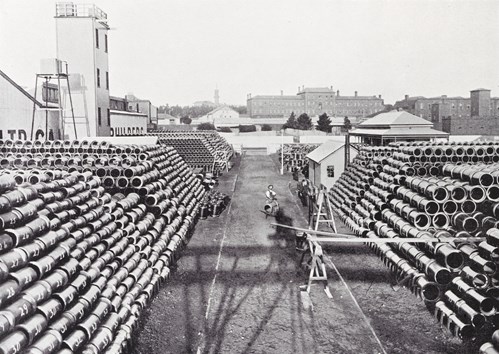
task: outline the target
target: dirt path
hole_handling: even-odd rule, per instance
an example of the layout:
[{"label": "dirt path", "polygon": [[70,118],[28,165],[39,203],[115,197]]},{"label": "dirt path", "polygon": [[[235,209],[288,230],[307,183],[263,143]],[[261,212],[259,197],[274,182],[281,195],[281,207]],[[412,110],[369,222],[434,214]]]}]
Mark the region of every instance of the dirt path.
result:
[{"label": "dirt path", "polygon": [[306,225],[303,213],[289,187],[289,175],[280,176],[275,162],[269,156],[247,156],[222,178],[219,189],[233,195],[230,207],[220,218],[201,220],[170,281],[152,302],[146,313],[136,340],[135,354],[168,353],[380,353],[436,353],[455,352],[456,346],[433,321],[421,302],[406,290],[397,295],[390,289],[388,273],[380,261],[364,246],[349,248],[344,246],[328,251],[359,302],[360,309],[333,269],[328,269],[333,300],[328,299],[319,285],[312,288],[311,297],[315,310],[305,309],[301,300],[299,286],[305,282],[307,274],[298,266],[294,245],[294,233],[282,229],[277,231],[269,226],[272,220],[260,213],[264,200],[263,194],[268,184],[274,184],[283,213],[278,222],[302,227]]}]

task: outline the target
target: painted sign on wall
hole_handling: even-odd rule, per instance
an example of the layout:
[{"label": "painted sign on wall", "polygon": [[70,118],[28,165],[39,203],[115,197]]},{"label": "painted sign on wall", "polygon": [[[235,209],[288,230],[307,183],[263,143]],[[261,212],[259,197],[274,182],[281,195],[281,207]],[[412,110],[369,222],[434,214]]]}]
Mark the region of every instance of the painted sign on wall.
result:
[{"label": "painted sign on wall", "polygon": [[145,135],[147,131],[147,116],[140,114],[131,114],[127,112],[111,111],[111,115],[110,136],[136,136]]}]

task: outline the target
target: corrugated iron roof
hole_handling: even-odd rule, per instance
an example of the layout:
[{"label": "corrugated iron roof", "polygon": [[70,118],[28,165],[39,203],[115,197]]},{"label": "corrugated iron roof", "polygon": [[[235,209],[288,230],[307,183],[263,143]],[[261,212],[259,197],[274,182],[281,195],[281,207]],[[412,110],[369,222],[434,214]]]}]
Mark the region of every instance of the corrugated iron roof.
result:
[{"label": "corrugated iron roof", "polygon": [[402,126],[432,126],[432,123],[424,119],[409,113],[405,111],[390,111],[392,112],[382,113],[359,124],[359,128],[372,127],[379,127]]},{"label": "corrugated iron roof", "polygon": [[405,128],[378,129],[356,129],[350,132],[351,135],[358,136],[372,136],[395,137],[446,137],[450,134],[443,132],[439,131],[431,128],[432,127],[414,127],[410,128],[409,127]]},{"label": "corrugated iron roof", "polygon": [[335,152],[341,148],[345,145],[344,142],[340,142],[332,140],[328,140],[307,155],[306,157],[317,163],[319,163],[324,159]]}]

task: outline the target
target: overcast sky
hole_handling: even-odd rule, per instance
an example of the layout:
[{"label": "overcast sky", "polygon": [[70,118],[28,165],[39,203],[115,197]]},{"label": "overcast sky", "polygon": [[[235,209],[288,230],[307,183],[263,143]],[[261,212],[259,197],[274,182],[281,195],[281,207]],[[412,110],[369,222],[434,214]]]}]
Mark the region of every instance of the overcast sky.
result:
[{"label": "overcast sky", "polygon": [[[95,0],[95,4],[108,14],[111,29],[109,46],[111,94],[119,97],[129,92],[141,98],[148,98],[155,104],[190,104],[198,100],[213,100],[214,89],[218,85],[221,101],[230,104],[246,104],[246,94],[296,94],[298,86],[313,87],[331,86],[350,96],[356,89],[360,95],[382,95],[387,103],[393,103],[407,94],[429,96],[448,95],[469,97],[469,90],[481,87],[491,89],[494,96],[499,96],[499,1],[387,0],[354,1],[324,0],[206,0],[202,1],[174,0],[137,1],[127,0]],[[41,58],[55,57],[55,2],[51,0],[0,0],[0,68],[23,86],[32,87]]]}]

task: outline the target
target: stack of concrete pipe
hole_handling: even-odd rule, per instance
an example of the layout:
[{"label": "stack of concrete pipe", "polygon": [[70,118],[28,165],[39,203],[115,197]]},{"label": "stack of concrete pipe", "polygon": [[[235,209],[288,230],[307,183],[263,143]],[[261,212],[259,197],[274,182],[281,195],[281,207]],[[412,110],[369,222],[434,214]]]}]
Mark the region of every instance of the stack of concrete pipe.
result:
[{"label": "stack of concrete pipe", "polygon": [[486,238],[481,242],[391,243],[367,243],[385,263],[409,288],[426,302],[438,321],[455,335],[465,340],[493,338],[481,348],[483,353],[499,353],[499,331],[492,334],[499,324],[499,144],[482,142],[473,144],[396,143],[385,147],[364,147],[330,190],[329,197],[342,221],[359,237],[380,238],[443,238],[455,237],[470,241],[475,237]]},{"label": "stack of concrete pipe", "polygon": [[233,155],[233,150],[226,140],[215,131],[177,131],[159,130],[148,133],[148,135],[157,136],[161,144],[174,147],[187,164],[192,168],[201,168],[204,172],[213,173],[216,175],[220,174],[223,166],[217,162],[225,159],[229,160]]},{"label": "stack of concrete pipe", "polygon": [[302,169],[308,167],[308,161],[306,157],[309,153],[316,149],[320,144],[284,144],[283,146],[282,155],[280,148],[277,152],[280,163],[281,161],[281,154],[283,157],[284,165],[288,172],[297,169]]},{"label": "stack of concrete pipe", "polygon": [[[58,168],[17,162],[4,168],[0,177],[0,353],[70,353],[74,352],[97,353],[123,353],[128,351],[141,314],[159,288],[169,277],[170,269],[187,243],[197,220],[204,191],[199,179],[194,177],[183,161],[177,159],[171,149],[138,146],[126,156],[131,160],[136,157],[140,162],[119,163],[102,165],[134,172],[130,179],[137,182],[124,188],[104,187],[102,178],[96,175],[100,167],[90,164],[84,169]],[[5,159],[10,160],[11,154],[24,161],[39,158],[40,143],[5,143],[0,145]],[[118,152],[133,148],[99,143],[87,143],[85,152],[72,151],[88,161],[102,153],[106,159],[113,159]],[[40,144],[54,150],[46,154],[60,154],[60,147],[71,149],[71,143],[61,142],[54,144]],[[21,179],[19,171],[23,171],[31,177]]]}]

